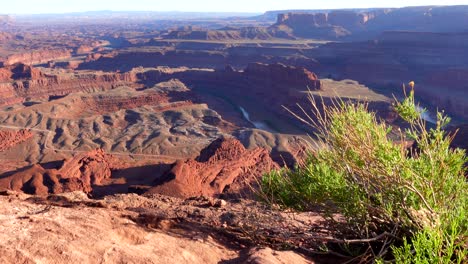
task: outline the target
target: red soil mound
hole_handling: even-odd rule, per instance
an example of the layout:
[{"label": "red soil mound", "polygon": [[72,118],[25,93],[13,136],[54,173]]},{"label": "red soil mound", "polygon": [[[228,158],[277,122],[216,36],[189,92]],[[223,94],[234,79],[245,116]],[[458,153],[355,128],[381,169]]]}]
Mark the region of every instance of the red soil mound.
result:
[{"label": "red soil mound", "polygon": [[0,152],[4,151],[31,138],[33,135],[30,131],[24,130],[21,130],[17,131],[0,131]]},{"label": "red soil mound", "polygon": [[278,168],[278,166],[270,157],[268,151],[262,148],[258,148],[251,150],[247,150],[237,139],[218,139],[201,152],[200,156],[195,160],[180,161],[174,164],[173,168],[160,179],[157,180],[156,186],[150,189],[147,193],[158,193],[172,196],[185,198],[197,196],[216,196],[223,193],[236,193],[245,194],[249,189],[248,185],[254,183],[255,179],[264,173],[273,169]]},{"label": "red soil mound", "polygon": [[35,165],[25,170],[16,173],[10,176],[0,179],[0,189],[8,189],[16,191],[22,191],[26,193],[38,195],[44,195],[75,191],[82,191],[88,193],[92,191],[92,185],[100,185],[102,180],[112,177],[109,162],[111,157],[105,154],[103,150],[98,149],[90,152],[81,154],[69,160],[66,160],[60,169],[46,169],[39,165]]}]

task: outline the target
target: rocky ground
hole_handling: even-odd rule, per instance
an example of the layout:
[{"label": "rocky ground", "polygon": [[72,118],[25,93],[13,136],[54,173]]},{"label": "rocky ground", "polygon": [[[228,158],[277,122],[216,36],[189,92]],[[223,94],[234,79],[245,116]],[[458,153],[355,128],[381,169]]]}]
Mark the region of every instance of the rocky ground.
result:
[{"label": "rocky ground", "polygon": [[[320,243],[327,240],[329,233],[324,227],[324,220],[319,214],[313,213],[293,214],[270,209],[256,202],[245,200],[234,202],[210,198],[182,199],[159,195],[141,196],[129,194],[109,196],[101,200],[91,200],[83,192],[75,192],[44,197],[31,196],[5,190],[0,196],[0,260],[4,263],[67,263],[71,262],[90,263],[259,263],[333,263],[339,259],[328,256],[326,261],[316,252]],[[294,253],[291,249],[304,254]]]}]

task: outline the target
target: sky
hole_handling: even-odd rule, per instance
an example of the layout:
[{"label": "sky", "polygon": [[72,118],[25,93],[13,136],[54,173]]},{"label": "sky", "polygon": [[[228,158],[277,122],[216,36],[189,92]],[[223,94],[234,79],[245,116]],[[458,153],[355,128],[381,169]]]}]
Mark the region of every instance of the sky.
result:
[{"label": "sky", "polygon": [[298,9],[325,9],[348,8],[385,7],[419,6],[422,5],[468,5],[468,0],[274,0],[169,0],[1,0],[0,13],[7,14],[26,14],[59,13],[108,10],[117,11],[179,11],[202,12],[251,12],[258,13],[273,10]]}]

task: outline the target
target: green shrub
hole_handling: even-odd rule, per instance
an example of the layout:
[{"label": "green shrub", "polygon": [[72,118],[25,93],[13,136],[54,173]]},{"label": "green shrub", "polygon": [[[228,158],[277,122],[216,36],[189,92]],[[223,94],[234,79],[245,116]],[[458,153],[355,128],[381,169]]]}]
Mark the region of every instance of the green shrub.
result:
[{"label": "green shrub", "polygon": [[[393,242],[390,248],[373,257],[382,260],[392,258],[398,263],[461,263],[467,260],[467,221],[466,217],[468,190],[464,164],[468,161],[463,150],[450,148],[451,138],[443,129],[450,120],[439,112],[436,128],[428,129],[415,102],[413,90],[403,101],[395,103],[395,109],[408,124],[406,131],[400,131],[401,142],[395,142],[388,138],[392,127],[378,121],[375,114],[368,111],[366,103],[348,103],[338,100],[331,106],[319,105],[311,96],[312,114],[303,111],[308,118],[301,120],[313,126],[319,141],[323,147],[312,153],[304,164],[293,169],[286,169],[271,172],[263,177],[261,187],[262,195],[267,201],[300,210],[307,210],[319,206],[328,212],[342,214],[347,221],[348,231],[352,231],[353,238],[364,239],[372,239],[378,234],[388,234],[388,236],[378,236]],[[408,138],[413,139],[418,147],[412,149],[402,144]]]}]

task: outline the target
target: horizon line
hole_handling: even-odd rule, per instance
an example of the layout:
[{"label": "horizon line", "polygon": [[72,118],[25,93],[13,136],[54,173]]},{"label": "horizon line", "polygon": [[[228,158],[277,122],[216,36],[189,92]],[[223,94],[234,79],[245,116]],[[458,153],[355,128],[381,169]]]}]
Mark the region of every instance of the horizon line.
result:
[{"label": "horizon line", "polygon": [[44,13],[0,13],[0,15],[15,16],[23,16],[46,15],[59,15],[76,14],[89,13],[108,12],[112,12],[145,13],[143,12],[152,13],[171,13],[204,14],[264,14],[268,12],[293,11],[315,11],[338,10],[344,10],[377,9],[397,9],[415,7],[443,7],[468,6],[468,4],[464,5],[416,5],[412,6],[390,7],[355,7],[331,8],[309,9],[284,9],[261,11],[193,11],[171,10],[115,10],[109,9],[97,10],[75,11],[56,12]]}]

